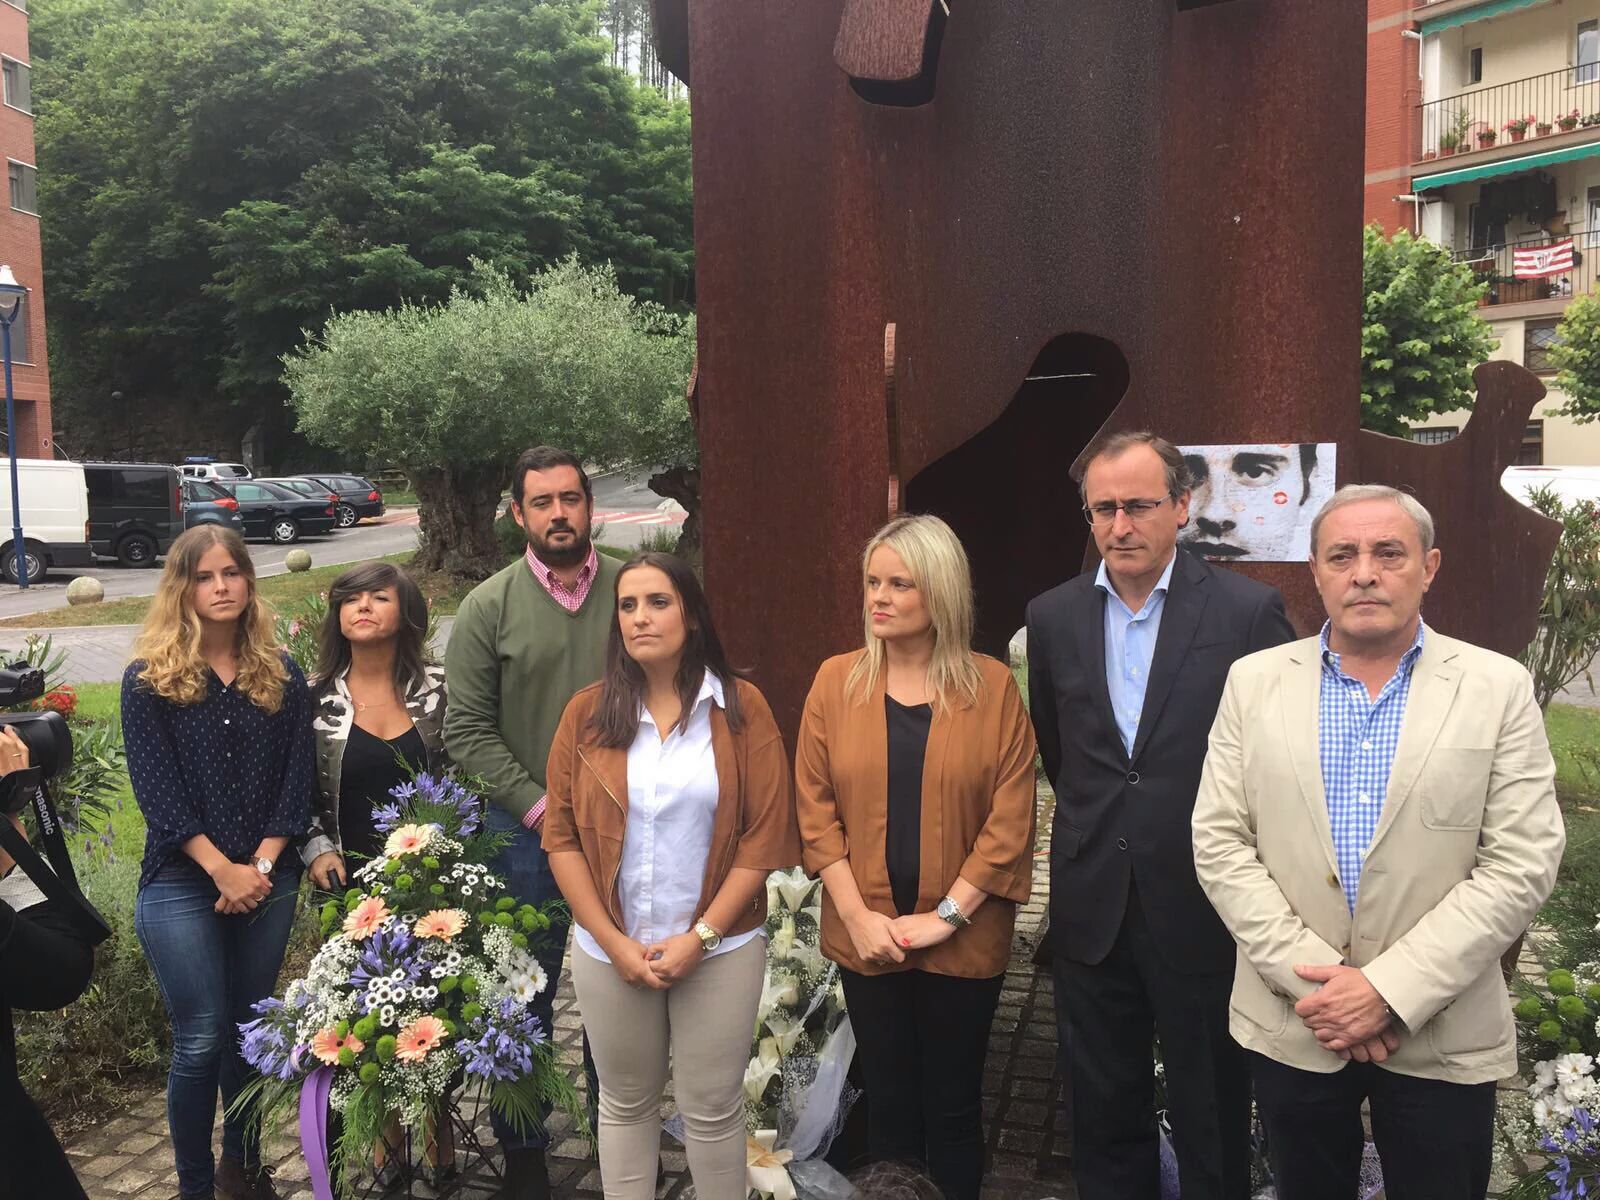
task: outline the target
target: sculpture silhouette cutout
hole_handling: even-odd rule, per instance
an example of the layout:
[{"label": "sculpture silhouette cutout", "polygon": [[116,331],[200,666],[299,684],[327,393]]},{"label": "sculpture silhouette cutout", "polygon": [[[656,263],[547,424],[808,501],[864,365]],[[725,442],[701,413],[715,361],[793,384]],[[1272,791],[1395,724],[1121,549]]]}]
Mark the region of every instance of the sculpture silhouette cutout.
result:
[{"label": "sculpture silhouette cutout", "polygon": [[[859,548],[895,502],[952,519],[974,558],[983,648],[1001,651],[1029,596],[1083,568],[1088,534],[1076,512],[1075,460],[1101,430],[1150,427],[1177,442],[1336,442],[1340,480],[1406,484],[1437,514],[1446,565],[1427,612],[1440,629],[1514,654],[1530,639],[1556,528],[1503,493],[1496,482],[1542,389],[1525,371],[1502,363],[1479,369],[1480,409],[1455,443],[1423,447],[1358,430],[1362,128],[1365,10],[1302,0],[1006,0],[806,0],[655,0],[660,59],[693,87],[700,356],[698,382],[705,576],[734,656],[751,667],[790,731],[818,661],[860,642]],[[1237,568],[1281,586],[1302,631],[1320,623],[1320,609],[1304,565],[1255,563]]]}]

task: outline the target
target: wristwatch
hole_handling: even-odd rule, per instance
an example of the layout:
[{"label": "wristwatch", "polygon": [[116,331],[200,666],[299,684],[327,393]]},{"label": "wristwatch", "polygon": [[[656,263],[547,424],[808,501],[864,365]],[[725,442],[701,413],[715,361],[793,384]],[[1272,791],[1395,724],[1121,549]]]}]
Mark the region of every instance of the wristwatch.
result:
[{"label": "wristwatch", "polygon": [[275,864],[273,859],[262,857],[255,860],[254,865],[258,872],[265,877],[270,877],[273,872]]},{"label": "wristwatch", "polygon": [[945,896],[939,903],[936,909],[936,914],[939,918],[957,929],[963,928],[971,923],[962,911],[956,901],[951,896]]},{"label": "wristwatch", "polygon": [[695,923],[692,931],[700,938],[704,952],[710,953],[718,948],[723,936],[703,921]]}]

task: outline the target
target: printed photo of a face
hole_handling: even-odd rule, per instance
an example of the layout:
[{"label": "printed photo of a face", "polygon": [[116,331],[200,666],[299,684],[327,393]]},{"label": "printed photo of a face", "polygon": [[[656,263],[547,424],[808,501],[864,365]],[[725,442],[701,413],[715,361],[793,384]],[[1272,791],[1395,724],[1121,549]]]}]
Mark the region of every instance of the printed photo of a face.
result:
[{"label": "printed photo of a face", "polygon": [[1310,521],[1333,491],[1337,445],[1333,443],[1192,445],[1180,448],[1191,476],[1190,522],[1179,534],[1180,544],[1208,559],[1230,561],[1304,562],[1309,557]]}]

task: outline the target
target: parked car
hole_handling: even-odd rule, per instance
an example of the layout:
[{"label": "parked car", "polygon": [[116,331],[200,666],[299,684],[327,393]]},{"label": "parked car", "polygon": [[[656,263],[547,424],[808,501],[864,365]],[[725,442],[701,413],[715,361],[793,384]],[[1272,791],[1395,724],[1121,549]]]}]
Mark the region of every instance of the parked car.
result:
[{"label": "parked car", "polygon": [[[51,567],[88,567],[94,562],[88,535],[88,498],[83,465],[58,460],[18,459],[17,464],[24,544],[22,558],[29,583],[40,581]],[[13,531],[11,492],[8,479],[0,475],[0,579],[16,585],[21,577],[12,551]],[[10,460],[0,460],[0,472],[9,472]]]},{"label": "parked car", "polygon": [[247,538],[266,537],[278,543],[293,543],[303,535],[328,534],[335,528],[335,509],[332,501],[311,499],[273,484],[242,480],[223,484],[238,502],[243,521],[243,535]]},{"label": "parked car", "polygon": [[217,462],[206,458],[194,457],[186,460],[179,468],[186,478],[209,479],[225,482],[240,479],[253,479],[253,473],[247,465],[241,463]]},{"label": "parked car", "polygon": [[89,539],[93,554],[115,558],[127,567],[152,567],[185,527],[182,479],[176,467],[160,464],[85,462],[83,466],[88,495]]},{"label": "parked car", "polygon": [[297,477],[327,488],[337,495],[336,513],[339,528],[349,528],[363,518],[384,515],[385,507],[381,490],[366,477],[344,474],[311,473]]},{"label": "parked car", "polygon": [[239,502],[220,484],[212,481],[186,478],[183,483],[186,504],[185,513],[185,528],[208,524],[223,525],[243,534],[243,518],[239,510]]},{"label": "parked car", "polygon": [[258,477],[253,481],[273,484],[309,498],[326,501],[336,505],[336,524],[338,515],[337,509],[338,495],[330,488],[301,477]]}]

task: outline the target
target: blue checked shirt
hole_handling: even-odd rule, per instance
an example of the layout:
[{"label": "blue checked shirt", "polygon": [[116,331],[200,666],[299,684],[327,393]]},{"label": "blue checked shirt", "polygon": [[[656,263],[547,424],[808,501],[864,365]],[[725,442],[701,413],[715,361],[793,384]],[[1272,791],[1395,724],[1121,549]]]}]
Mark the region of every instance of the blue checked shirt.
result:
[{"label": "blue checked shirt", "polygon": [[1342,672],[1339,656],[1328,647],[1329,622],[1324,624],[1320,637],[1322,667],[1319,721],[1320,760],[1329,819],[1339,875],[1350,911],[1354,913],[1365,856],[1379,823],[1401,731],[1415,664],[1421,652],[1424,626],[1419,622],[1418,634],[1376,699],[1370,700],[1366,685]]}]

